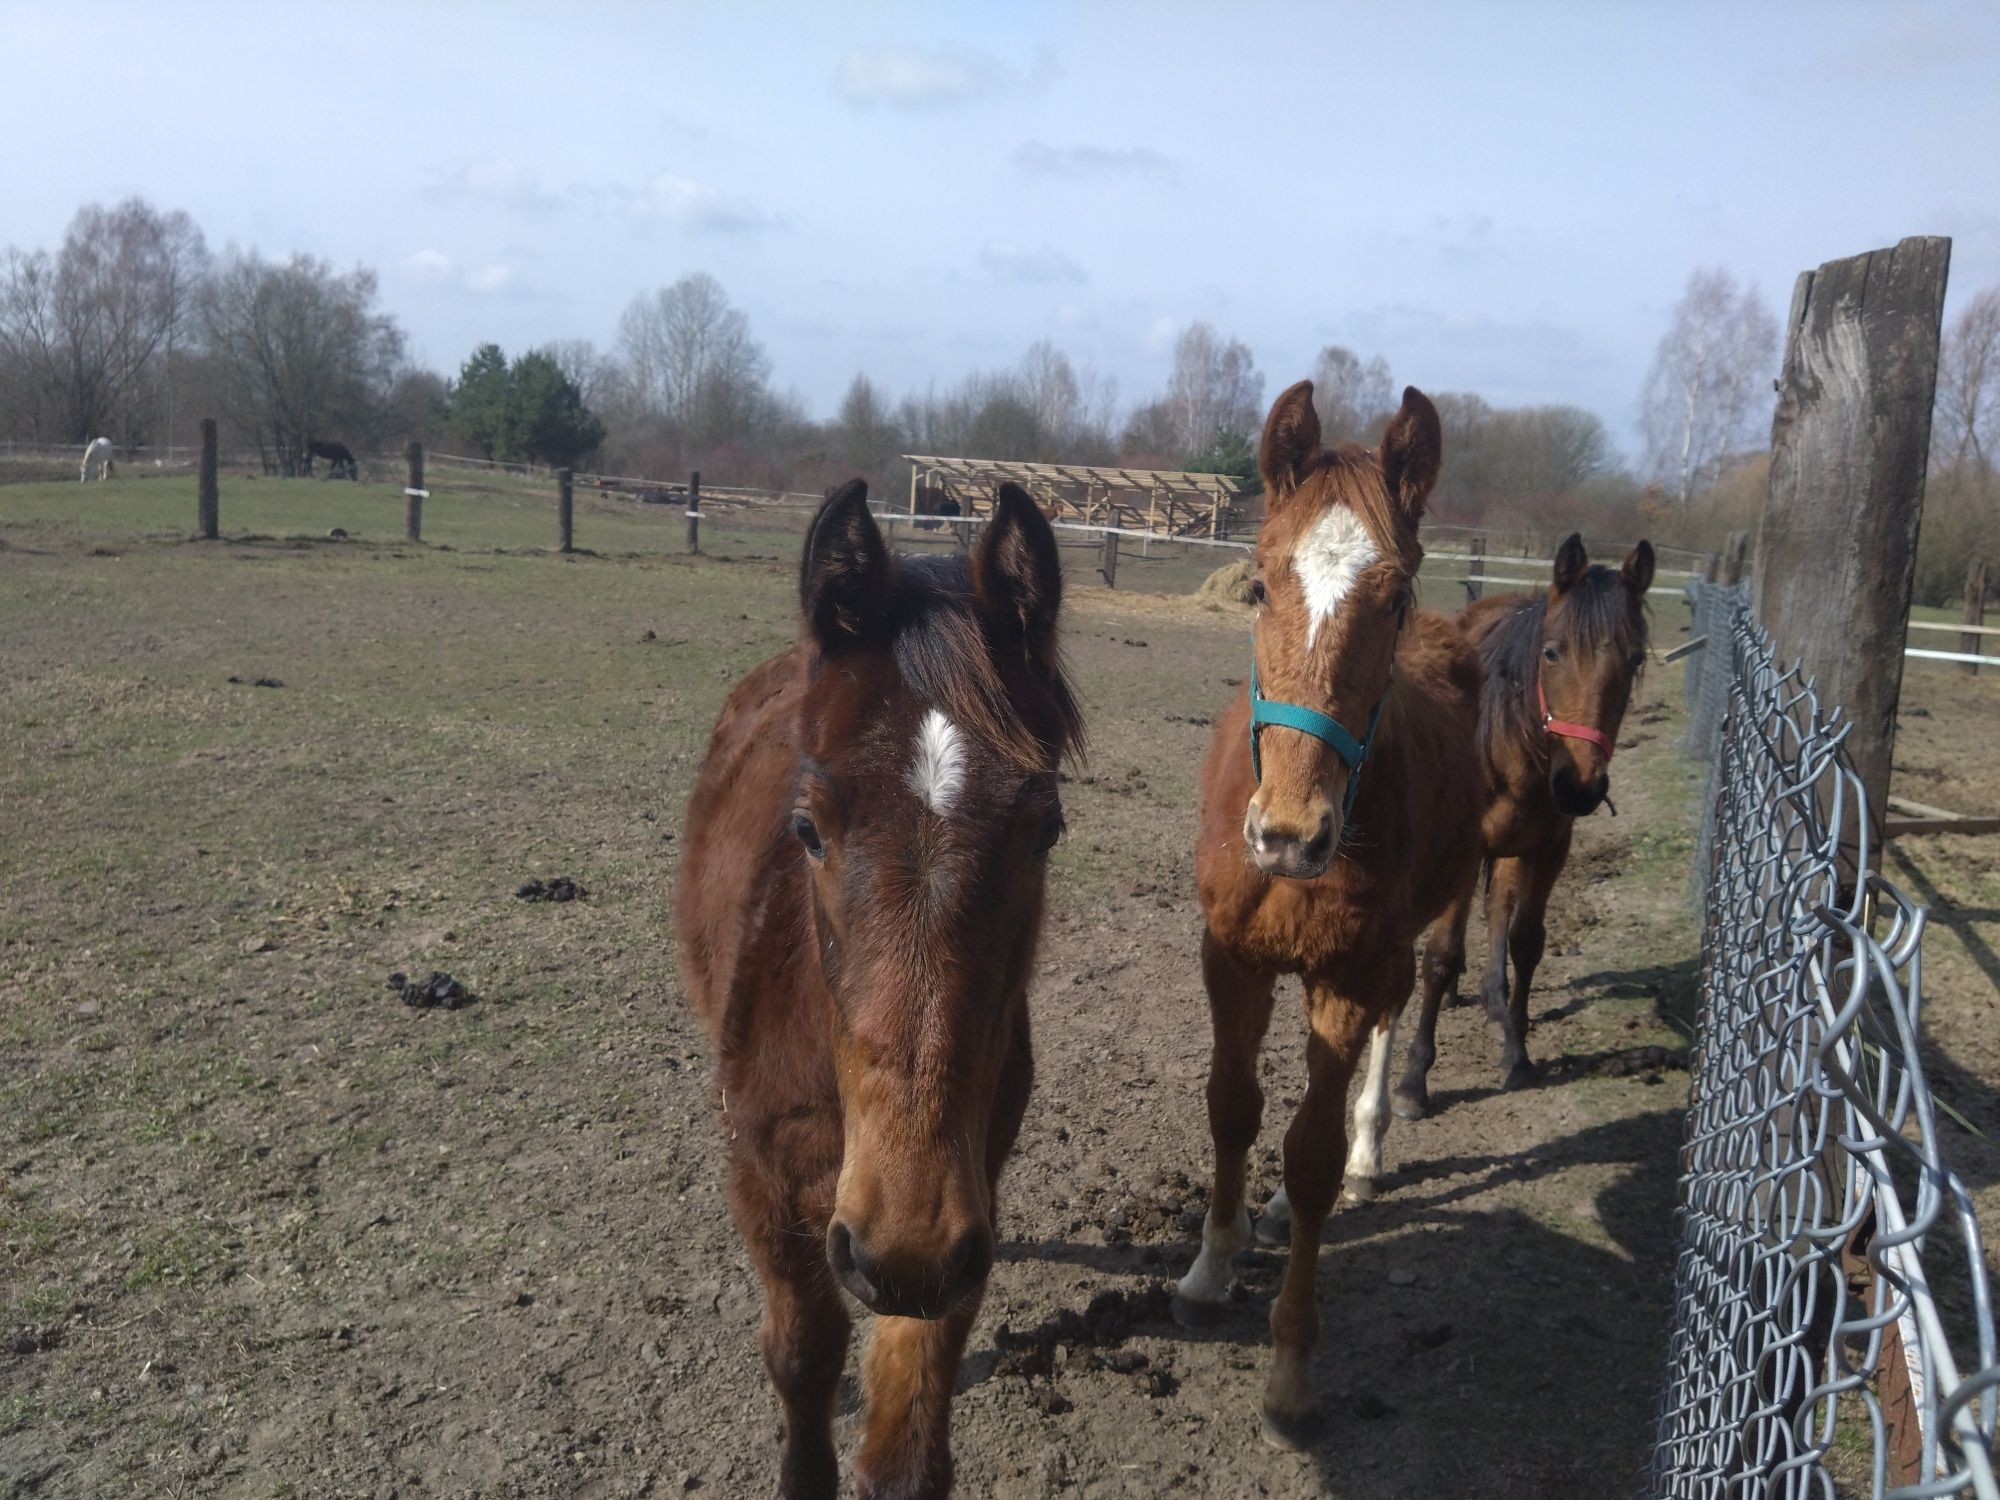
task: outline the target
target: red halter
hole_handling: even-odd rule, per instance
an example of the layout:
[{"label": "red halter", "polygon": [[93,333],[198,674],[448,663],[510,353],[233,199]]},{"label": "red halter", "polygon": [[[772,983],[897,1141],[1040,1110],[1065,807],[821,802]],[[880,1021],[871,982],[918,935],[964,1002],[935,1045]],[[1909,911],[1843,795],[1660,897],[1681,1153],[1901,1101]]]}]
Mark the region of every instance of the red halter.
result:
[{"label": "red halter", "polygon": [[1600,747],[1607,762],[1612,758],[1614,751],[1613,740],[1598,729],[1588,726],[1555,719],[1549,709],[1540,672],[1536,675],[1538,703],[1544,726],[1549,734],[1587,741]]}]

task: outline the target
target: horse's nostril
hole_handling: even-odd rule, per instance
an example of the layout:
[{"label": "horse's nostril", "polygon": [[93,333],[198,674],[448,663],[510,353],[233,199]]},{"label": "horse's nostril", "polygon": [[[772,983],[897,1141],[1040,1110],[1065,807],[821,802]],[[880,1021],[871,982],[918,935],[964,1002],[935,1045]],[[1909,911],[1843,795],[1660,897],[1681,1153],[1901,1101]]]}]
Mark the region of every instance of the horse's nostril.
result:
[{"label": "horse's nostril", "polygon": [[983,1281],[992,1268],[993,1248],[991,1236],[981,1230],[972,1230],[962,1235],[955,1244],[946,1263],[942,1280],[944,1286],[956,1295]]},{"label": "horse's nostril", "polygon": [[1304,855],[1308,863],[1316,863],[1325,859],[1330,852],[1334,834],[1332,814],[1327,812],[1322,814],[1318,830],[1305,847]]},{"label": "horse's nostril", "polygon": [[842,1221],[836,1221],[829,1233],[827,1254],[830,1265],[838,1278],[860,1294],[862,1288],[874,1288],[877,1266],[855,1242],[847,1225]]}]

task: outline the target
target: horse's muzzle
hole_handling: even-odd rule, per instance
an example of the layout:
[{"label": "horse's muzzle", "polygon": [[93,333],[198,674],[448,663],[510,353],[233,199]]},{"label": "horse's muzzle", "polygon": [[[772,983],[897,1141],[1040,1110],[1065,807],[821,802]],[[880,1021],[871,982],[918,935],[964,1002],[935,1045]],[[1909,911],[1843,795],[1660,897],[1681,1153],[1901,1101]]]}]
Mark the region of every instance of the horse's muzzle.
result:
[{"label": "horse's muzzle", "polygon": [[1266,822],[1254,800],[1246,811],[1244,837],[1252,862],[1262,873],[1283,878],[1310,879],[1324,873],[1331,859],[1337,834],[1334,815],[1330,809],[1321,811],[1317,828],[1308,833],[1295,832]]},{"label": "horse's muzzle", "polygon": [[843,1221],[836,1220],[828,1231],[827,1261],[843,1287],[867,1308],[880,1315],[929,1319],[944,1317],[987,1278],[995,1256],[991,1232],[978,1228],[961,1235],[941,1265],[907,1265],[871,1255]]},{"label": "horse's muzzle", "polygon": [[1555,770],[1552,780],[1552,794],[1559,810],[1566,815],[1579,817],[1591,815],[1608,799],[1609,785],[1608,773],[1602,771],[1588,783],[1583,782],[1571,767],[1564,765]]}]

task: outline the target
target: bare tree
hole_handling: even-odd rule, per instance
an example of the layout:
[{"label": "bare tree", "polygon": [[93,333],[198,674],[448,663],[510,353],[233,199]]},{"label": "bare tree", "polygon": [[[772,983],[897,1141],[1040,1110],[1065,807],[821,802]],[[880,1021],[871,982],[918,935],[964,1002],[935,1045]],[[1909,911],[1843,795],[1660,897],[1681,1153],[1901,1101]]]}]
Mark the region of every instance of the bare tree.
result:
[{"label": "bare tree", "polygon": [[877,388],[862,374],[857,374],[844,395],[835,423],[833,435],[835,453],[852,472],[875,475],[900,454],[902,432]]},{"label": "bare tree", "polygon": [[593,410],[601,410],[615,394],[619,376],[615,361],[597,349],[588,338],[571,338],[552,341],[533,351],[547,355],[578,393],[584,405]]},{"label": "bare tree", "polygon": [[1224,340],[1208,323],[1198,321],[1190,325],[1177,339],[1167,398],[1175,435],[1184,456],[1206,450],[1220,432],[1251,433],[1258,429],[1263,380],[1246,345],[1235,339]]},{"label": "bare tree", "polygon": [[87,204],[72,220],[59,253],[8,251],[0,262],[0,363],[14,370],[15,401],[33,403],[25,416],[33,431],[76,443],[115,433],[126,444],[144,441],[165,415],[171,429],[173,354],[176,341],[184,337],[207,265],[206,243],[190,218],[183,212],[162,213],[135,197],[109,209]]},{"label": "bare tree", "polygon": [[719,281],[705,273],[692,273],[661,291],[636,297],[620,319],[619,339],[633,396],[641,408],[666,419],[687,448],[734,441],[744,435],[771,400],[765,385],[771,366],[761,346],[751,336],[746,315],[731,305]]},{"label": "bare tree", "polygon": [[1945,332],[1938,365],[1932,445],[1933,461],[1941,467],[1962,471],[1969,463],[1983,469],[1989,466],[1996,444],[2000,442],[2000,286],[1981,291],[1960,312]]},{"label": "bare tree", "polygon": [[1314,404],[1321,422],[1324,439],[1330,443],[1362,440],[1393,414],[1396,406],[1390,369],[1380,354],[1364,362],[1351,350],[1335,344],[1322,349],[1314,364]]},{"label": "bare tree", "polygon": [[1740,288],[1727,269],[1713,268],[1694,272],[1663,336],[1641,393],[1640,410],[1648,473],[1685,505],[1700,486],[1715,480],[1727,458],[1750,442],[1755,421],[1769,409],[1769,383],[1777,358],[1777,324],[1753,286]]},{"label": "bare tree", "polygon": [[302,255],[274,264],[252,253],[237,253],[213,279],[203,303],[202,327],[219,380],[218,396],[228,416],[265,457],[267,465],[289,474],[296,468],[306,441],[313,436],[339,437],[350,442],[371,440],[386,416],[403,361],[404,337],[394,319],[376,309],[377,278],[365,268],[338,275],[324,262]]}]

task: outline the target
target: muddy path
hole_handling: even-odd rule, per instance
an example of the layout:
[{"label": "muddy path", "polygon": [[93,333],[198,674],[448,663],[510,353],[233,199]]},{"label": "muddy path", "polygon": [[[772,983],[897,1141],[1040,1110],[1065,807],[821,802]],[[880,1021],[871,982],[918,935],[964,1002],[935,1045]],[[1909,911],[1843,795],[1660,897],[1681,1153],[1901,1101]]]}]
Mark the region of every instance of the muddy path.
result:
[{"label": "muddy path", "polygon": [[[394,555],[346,544],[221,556],[146,544],[112,560],[59,550],[12,555],[0,724],[29,750],[0,783],[29,833],[0,853],[9,899],[0,927],[0,1151],[7,1307],[0,1361],[0,1475],[13,1495],[611,1496],[767,1493],[778,1419],[756,1355],[757,1289],[724,1211],[708,1058],[679,1000],[668,930],[681,807],[713,709],[733,677],[790,633],[786,564]],[[1033,1011],[1038,1079],[1018,1153],[1003,1182],[1002,1247],[954,1412],[963,1495],[1584,1495],[1626,1491],[1642,1466],[1666,1320],[1673,1171],[1685,1077],[1666,1055],[1601,1066],[1636,1046],[1680,1051],[1696,943],[1684,896],[1690,780],[1677,758],[1679,674],[1655,668],[1628,722],[1615,819],[1590,819],[1556,905],[1533,1013],[1544,1086],[1504,1095],[1477,1010],[1445,1013],[1432,1119],[1391,1130],[1383,1198],[1329,1222],[1318,1374],[1329,1420],[1315,1452],[1284,1454],[1260,1442],[1255,1418],[1280,1255],[1246,1253],[1229,1314],[1195,1333],[1173,1324],[1158,1289],[1190,1262],[1205,1196],[1207,1019],[1196,968],[1192,790],[1209,718],[1243,672],[1244,620],[1236,611],[1078,589],[1068,647],[1091,714],[1092,758],[1072,779]],[[1302,1022],[1286,988],[1264,1064],[1269,1105],[1253,1190],[1275,1186],[1277,1141],[1303,1081]],[[477,1004],[405,1007],[384,977],[443,970],[465,982]],[[566,903],[517,900],[517,887],[566,876],[588,891]],[[851,1447],[857,1391],[848,1382],[840,1436]],[[200,587],[220,567],[256,587]],[[272,674],[282,693],[230,683]]]}]

